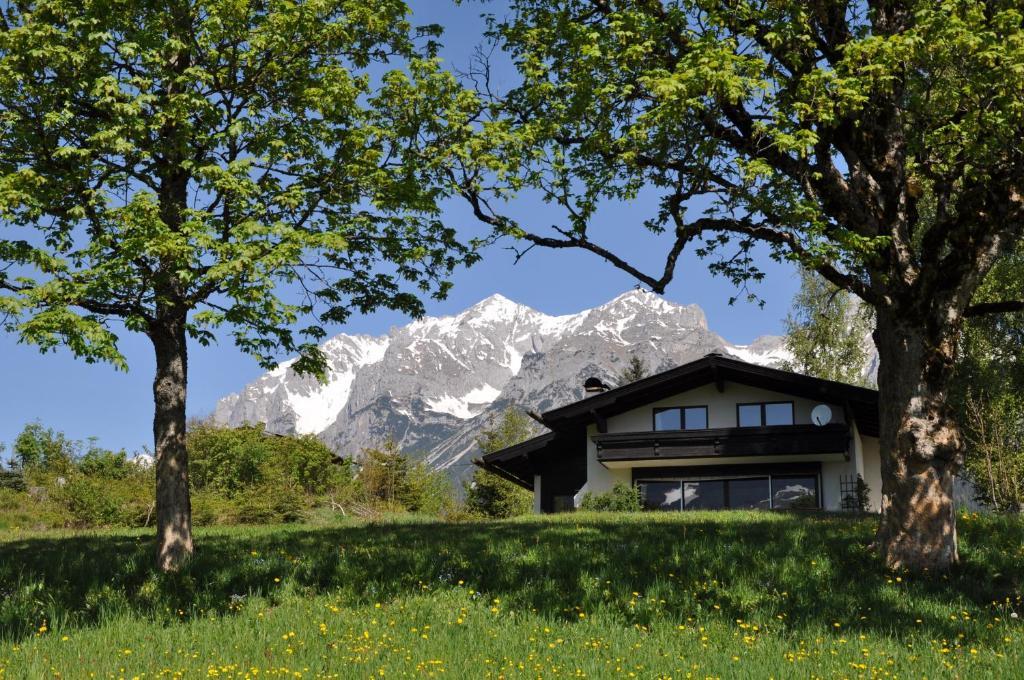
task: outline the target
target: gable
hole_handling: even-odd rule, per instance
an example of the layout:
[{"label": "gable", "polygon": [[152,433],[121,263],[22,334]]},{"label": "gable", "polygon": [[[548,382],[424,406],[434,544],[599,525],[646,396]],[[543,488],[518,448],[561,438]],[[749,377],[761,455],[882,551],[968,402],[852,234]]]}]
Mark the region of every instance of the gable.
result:
[{"label": "gable", "polygon": [[781,370],[750,364],[716,354],[712,354],[679,367],[544,413],[541,418],[551,430],[568,431],[659,403],[702,388],[723,391],[727,382],[781,395],[784,399],[803,400],[834,405],[833,413],[850,413],[861,432],[869,436],[878,436],[878,391]]},{"label": "gable", "polygon": [[819,404],[824,403],[831,407],[833,423],[846,423],[843,405],[819,399],[813,399],[780,391],[751,386],[731,381],[724,381],[720,386],[712,384],[704,385],[636,407],[606,418],[607,431],[611,433],[649,431],[654,429],[654,412],[659,409],[705,407],[708,428],[737,428],[737,408],[739,404],[773,403],[788,402],[793,403],[793,425],[811,425],[811,410]]}]

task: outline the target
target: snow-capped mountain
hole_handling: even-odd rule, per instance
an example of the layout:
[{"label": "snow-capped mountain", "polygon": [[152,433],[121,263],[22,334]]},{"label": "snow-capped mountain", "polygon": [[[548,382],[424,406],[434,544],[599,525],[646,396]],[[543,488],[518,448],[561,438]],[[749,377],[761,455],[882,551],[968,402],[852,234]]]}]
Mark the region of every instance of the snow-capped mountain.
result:
[{"label": "snow-capped mountain", "polygon": [[697,305],[677,305],[651,293],[633,289],[603,305],[571,315],[549,316],[496,294],[454,316],[421,319],[381,337],[338,335],[321,346],[331,363],[327,384],[293,373],[289,361],[216,404],[215,420],[232,426],[262,421],[273,432],[316,434],[341,455],[350,456],[391,436],[405,449],[458,476],[467,473],[480,429],[509,405],[541,412],[582,398],[582,381],[593,376],[613,385],[634,351],[644,358],[652,374],[717,351],[751,362],[773,366],[787,357],[780,337],[764,336],[747,345],[733,345],[708,329],[704,312]]}]

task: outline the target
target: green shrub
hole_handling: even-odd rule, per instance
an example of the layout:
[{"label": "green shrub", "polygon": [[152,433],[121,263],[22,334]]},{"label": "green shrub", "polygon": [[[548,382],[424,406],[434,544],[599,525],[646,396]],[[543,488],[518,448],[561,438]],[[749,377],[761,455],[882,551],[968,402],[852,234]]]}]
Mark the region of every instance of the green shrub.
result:
[{"label": "green shrub", "polygon": [[197,526],[208,526],[228,524],[235,524],[237,520],[236,505],[233,500],[214,490],[201,490],[192,493],[191,498],[193,523]]},{"label": "green shrub", "polygon": [[60,478],[55,479],[48,490],[48,501],[62,507],[70,524],[79,528],[118,526],[134,527],[143,526],[151,515],[154,494],[151,482],[136,476],[112,480],[76,474],[66,479],[63,484],[59,483]]},{"label": "green shrub", "polygon": [[312,436],[280,436],[267,434],[263,425],[228,428],[206,423],[191,424],[187,436],[187,444],[190,460],[190,478],[195,490],[212,489],[231,496],[274,479],[287,479],[309,494],[321,494],[350,475],[348,466],[335,464],[335,456],[323,442]]},{"label": "green shrub", "polygon": [[607,493],[596,494],[587,491],[581,502],[581,509],[593,511],[616,512],[636,512],[642,510],[640,492],[637,487],[619,482]]},{"label": "green shrub", "polygon": [[261,524],[300,521],[309,507],[307,497],[299,487],[288,483],[270,484],[252,487],[235,497],[235,524]]},{"label": "green shrub", "polygon": [[0,470],[0,489],[8,489],[16,491],[24,491],[26,487],[24,474],[20,471],[16,470]]},{"label": "green shrub", "polygon": [[75,527],[88,527],[107,526],[117,523],[120,510],[117,500],[110,495],[103,485],[95,480],[83,476],[70,479],[62,486],[56,485],[50,496],[66,508]]}]

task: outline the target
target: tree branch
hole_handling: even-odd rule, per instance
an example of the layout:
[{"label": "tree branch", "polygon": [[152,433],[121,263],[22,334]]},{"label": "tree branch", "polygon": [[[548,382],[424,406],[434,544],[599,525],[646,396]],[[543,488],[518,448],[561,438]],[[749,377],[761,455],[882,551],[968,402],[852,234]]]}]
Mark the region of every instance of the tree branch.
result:
[{"label": "tree branch", "polygon": [[1024,301],[1016,300],[992,302],[974,304],[966,308],[963,315],[968,318],[977,317],[992,314],[998,314],[1018,312],[1024,311]]}]

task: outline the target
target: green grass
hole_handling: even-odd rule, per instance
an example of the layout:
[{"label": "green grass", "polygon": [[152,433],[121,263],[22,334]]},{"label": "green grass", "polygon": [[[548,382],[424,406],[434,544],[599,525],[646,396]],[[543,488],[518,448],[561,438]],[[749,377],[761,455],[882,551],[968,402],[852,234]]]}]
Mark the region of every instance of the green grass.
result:
[{"label": "green grass", "polygon": [[960,519],[963,564],[948,576],[914,576],[884,571],[867,549],[875,521],[841,517],[725,512],[622,515],[575,514],[501,522],[445,524],[413,519],[374,524],[353,522],[327,527],[292,526],[208,529],[197,534],[197,556],[181,574],[159,577],[151,572],[152,540],[148,532],[0,533],[0,678],[85,677],[304,677],[590,678],[1024,677],[1024,633],[1021,595],[1024,578],[1024,522],[1016,518],[970,516]]}]

